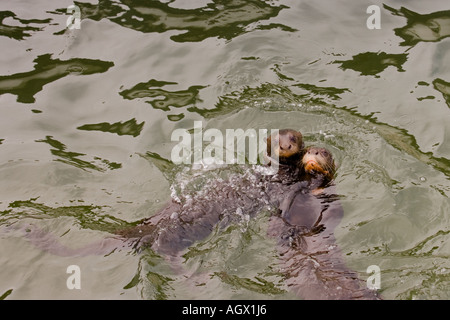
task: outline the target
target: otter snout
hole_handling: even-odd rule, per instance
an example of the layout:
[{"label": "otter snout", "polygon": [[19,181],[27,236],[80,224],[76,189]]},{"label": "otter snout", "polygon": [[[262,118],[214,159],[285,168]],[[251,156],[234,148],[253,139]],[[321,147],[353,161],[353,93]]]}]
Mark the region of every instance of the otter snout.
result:
[{"label": "otter snout", "polygon": [[293,146],[293,144],[291,143],[284,143],[279,145],[280,149],[281,150],[291,150],[291,149]]},{"label": "otter snout", "polygon": [[334,175],[335,167],[334,161],[331,154],[327,149],[323,148],[313,147],[309,147],[306,151],[302,159],[302,163],[306,172],[311,173],[320,173],[330,177],[330,178]]}]

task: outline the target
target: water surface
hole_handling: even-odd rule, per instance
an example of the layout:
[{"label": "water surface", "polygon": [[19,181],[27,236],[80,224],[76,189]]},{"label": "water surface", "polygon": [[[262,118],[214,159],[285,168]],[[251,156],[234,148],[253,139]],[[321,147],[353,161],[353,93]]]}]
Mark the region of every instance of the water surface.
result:
[{"label": "water surface", "polygon": [[[369,1],[241,1],[126,1],[71,2],[70,1],[2,1],[0,5],[0,43],[2,50],[0,69],[0,264],[0,297],[10,299],[106,299],[293,299],[277,267],[276,250],[272,239],[266,237],[268,214],[264,212],[253,220],[230,226],[225,232],[219,230],[185,252],[182,274],[173,269],[170,261],[151,252],[118,249],[108,255],[60,257],[38,249],[26,238],[27,228],[36,227],[55,236],[63,244],[74,249],[107,238],[115,228],[130,225],[157,212],[178,190],[215,177],[173,166],[169,161],[172,148],[171,133],[178,128],[193,129],[195,119],[203,121],[204,130],[293,128],[303,132],[307,145],[316,144],[329,147],[339,164],[336,180],[345,215],[335,234],[348,266],[367,280],[366,267],[377,264],[381,270],[381,295],[387,299],[448,299],[450,280],[449,247],[450,173],[450,7],[447,1],[387,1],[380,6],[381,29],[367,29]],[[81,267],[82,290],[68,290],[66,267],[74,264]],[[81,9],[81,29],[67,29],[67,7],[74,4]]]}]

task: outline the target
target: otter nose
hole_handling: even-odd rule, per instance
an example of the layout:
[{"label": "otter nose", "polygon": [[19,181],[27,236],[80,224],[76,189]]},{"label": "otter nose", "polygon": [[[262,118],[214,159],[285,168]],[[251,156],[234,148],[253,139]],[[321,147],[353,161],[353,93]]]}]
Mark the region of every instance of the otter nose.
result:
[{"label": "otter nose", "polygon": [[290,150],[292,147],[292,145],[290,144],[280,144],[280,149],[283,150]]}]

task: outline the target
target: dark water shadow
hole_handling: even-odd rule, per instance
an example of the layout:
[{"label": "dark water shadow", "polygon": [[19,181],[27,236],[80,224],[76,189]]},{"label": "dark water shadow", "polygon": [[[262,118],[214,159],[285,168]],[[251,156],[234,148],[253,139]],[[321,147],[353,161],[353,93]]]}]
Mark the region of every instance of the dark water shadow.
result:
[{"label": "dark water shadow", "polygon": [[175,164],[170,160],[163,157],[157,153],[148,151],[144,154],[139,154],[139,155],[157,168],[164,176],[168,182],[173,183],[175,180],[176,175],[180,170],[180,166]]},{"label": "dark water shadow", "polygon": [[405,40],[399,44],[402,46],[414,46],[420,42],[437,42],[450,36],[450,10],[434,12],[429,14],[420,14],[403,7],[399,9],[395,9],[383,3],[383,7],[394,15],[403,17],[407,19],[407,24],[403,27],[394,29],[395,34]]},{"label": "dark water shadow", "polygon": [[312,84],[300,83],[302,84],[297,84],[293,85],[293,86],[301,88],[308,92],[304,98],[306,99],[308,98],[312,98],[313,95],[317,97],[318,96],[325,96],[333,100],[339,100],[342,98],[338,95],[340,95],[346,92],[350,92],[351,91],[347,88],[323,87],[317,86]]},{"label": "dark water shadow", "polygon": [[5,300],[13,291],[13,289],[9,289],[0,296],[0,300]]},{"label": "dark water shadow", "polygon": [[[96,21],[107,19],[123,27],[145,33],[157,32],[162,33],[172,30],[178,30],[182,32],[169,38],[176,42],[196,42],[215,37],[230,40],[250,31],[248,27],[252,23],[269,19],[277,16],[279,12],[287,7],[283,5],[275,6],[268,4],[264,1],[254,0],[232,0],[228,1],[214,0],[203,7],[195,9],[183,9],[171,7],[169,3],[165,3],[158,1],[132,0],[122,0],[118,2],[107,0],[99,0],[99,4],[93,4],[82,2],[73,2],[81,9],[81,19],[88,19]],[[275,23],[253,27],[258,30],[277,28],[286,31],[292,32],[296,30],[287,26]],[[66,14],[66,9],[58,9],[50,13],[59,14]],[[64,34],[65,29],[56,34]]]},{"label": "dark water shadow", "polygon": [[60,217],[74,217],[79,226],[83,229],[95,230],[113,233],[118,230],[135,226],[138,223],[130,223],[107,214],[101,213],[103,206],[85,205],[81,205],[53,207],[35,201],[39,198],[32,198],[34,199],[14,201],[10,203],[7,210],[0,211],[0,225],[5,224],[10,224],[16,221],[21,221],[26,218],[30,218],[38,220],[47,219],[52,219]]},{"label": "dark water shadow", "polygon": [[390,66],[396,67],[398,72],[402,72],[406,71],[401,67],[407,60],[407,54],[388,54],[384,52],[365,52],[353,56],[351,60],[337,60],[332,63],[341,64],[340,68],[344,70],[350,69],[360,73],[360,75],[366,76],[370,75],[374,76],[378,78],[380,73]]},{"label": "dark water shadow", "polygon": [[185,90],[179,90],[171,91],[162,89],[163,86],[172,85],[176,85],[176,82],[159,81],[154,79],[152,79],[147,82],[139,83],[129,89],[124,90],[118,93],[125,99],[131,100],[136,99],[141,99],[145,98],[145,102],[150,104],[153,108],[169,112],[171,107],[176,108],[184,107],[189,105],[193,105],[197,102],[201,101],[198,96],[201,89],[206,88],[206,86],[194,85]]},{"label": "dark water shadow", "polygon": [[449,108],[450,108],[450,82],[447,82],[441,79],[438,78],[433,81],[433,87],[442,94]]},{"label": "dark water shadow", "polygon": [[220,279],[224,283],[237,289],[244,289],[250,291],[267,295],[276,295],[285,293],[286,291],[282,289],[277,287],[275,283],[268,281],[261,277],[255,277],[255,280],[248,278],[240,277],[236,275],[231,274],[225,271],[221,271],[219,272],[214,272],[212,277],[216,277]]},{"label": "dark water shadow", "polygon": [[89,59],[75,58],[68,60],[51,59],[51,54],[46,54],[37,57],[34,61],[35,63],[34,70],[28,72],[12,74],[13,75],[0,76],[0,95],[9,93],[17,96],[17,101],[24,103],[31,103],[35,102],[34,95],[41,91],[44,85],[62,78],[71,74],[76,75],[87,75],[105,72],[114,65],[114,63],[105,61]]},{"label": "dark water shadow", "polygon": [[86,171],[92,170],[102,172],[106,171],[107,169],[112,170],[121,168],[123,166],[119,163],[111,162],[108,160],[93,156],[94,161],[87,161],[78,158],[86,155],[86,154],[75,152],[67,151],[67,146],[55,139],[51,136],[46,136],[46,138],[41,140],[36,140],[36,142],[41,142],[49,144],[51,147],[50,152],[58,158],[54,160],[82,169]]},{"label": "dark water shadow", "polygon": [[154,267],[163,265],[164,266],[167,262],[163,260],[163,258],[159,256],[149,249],[143,254],[139,256],[139,260],[136,272],[132,279],[122,288],[126,290],[134,288],[139,291],[143,299],[152,300],[166,300],[172,298],[173,292],[174,291],[171,285],[176,279],[161,274],[161,270]]},{"label": "dark water shadow", "polygon": [[[42,28],[31,26],[31,24],[48,24],[53,19],[31,19],[27,20],[18,18],[13,12],[9,11],[0,11],[0,36],[5,36],[17,40],[23,40],[27,37],[30,37],[32,34],[32,32],[44,30]],[[4,21],[7,18],[11,18],[21,23],[24,26],[13,26],[5,24]]]},{"label": "dark water shadow", "polygon": [[112,133],[116,134],[120,136],[125,135],[129,135],[135,137],[139,136],[143,128],[145,122],[137,123],[135,118],[134,118],[124,122],[118,122],[111,124],[106,122],[95,124],[87,124],[76,128],[80,130],[93,131],[99,131]]}]

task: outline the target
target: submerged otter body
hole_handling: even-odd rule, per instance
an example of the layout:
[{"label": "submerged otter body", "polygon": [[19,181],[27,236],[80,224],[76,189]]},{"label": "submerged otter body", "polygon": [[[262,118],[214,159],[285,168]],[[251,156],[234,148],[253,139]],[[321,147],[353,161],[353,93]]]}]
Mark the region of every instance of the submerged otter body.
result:
[{"label": "submerged otter body", "polygon": [[257,214],[265,207],[272,208],[277,206],[283,198],[285,193],[289,191],[290,185],[298,181],[301,175],[300,161],[303,154],[304,146],[301,133],[290,129],[284,129],[267,139],[267,153],[269,157],[275,153],[278,158],[278,172],[273,176],[266,175],[257,170],[231,176],[228,180],[214,181],[204,186],[202,192],[182,203],[173,201],[159,213],[145,220],[139,225],[134,228],[121,231],[117,234],[134,241],[136,246],[149,246],[155,251],[168,255],[175,255],[190,246],[195,242],[206,238],[218,224],[223,227],[233,220],[240,219],[245,215],[251,217]]},{"label": "submerged otter body", "polygon": [[313,147],[306,150],[305,154],[302,160],[305,170],[305,180],[294,185],[285,197],[280,205],[278,215],[271,217],[269,227],[268,234],[277,239],[277,247],[280,257],[280,267],[286,278],[286,283],[290,290],[303,299],[379,299],[377,292],[367,289],[355,273],[346,267],[334,236],[334,230],[340,222],[343,216],[343,210],[335,191],[335,186],[331,183],[334,172],[334,162],[331,155],[326,149]]},{"label": "submerged otter body", "polygon": [[318,196],[304,187],[289,196],[293,197],[284,203],[286,206],[280,215],[274,216],[270,219],[268,234],[277,239],[277,248],[280,259],[280,269],[285,276],[285,282],[291,292],[303,299],[378,299],[377,293],[370,290],[361,281],[356,273],[346,267],[340,250],[336,243],[334,232],[343,215],[343,210],[338,198],[335,194],[333,185],[325,188]]},{"label": "submerged otter body", "polygon": [[[184,203],[172,203],[162,211],[135,228],[122,233],[124,237],[138,239],[139,245],[149,245],[153,250],[168,255],[175,255],[195,242],[206,238],[217,225],[224,226],[235,219],[241,219],[244,213],[251,217],[257,214],[266,206],[276,213],[270,219],[268,235],[277,239],[277,247],[280,257],[280,269],[286,278],[286,284],[293,293],[304,299],[378,299],[376,292],[367,289],[355,273],[346,267],[334,236],[334,230],[343,217],[343,210],[332,182],[335,169],[334,161],[327,149],[311,147],[306,149],[301,148],[293,154],[294,159],[282,152],[293,148],[286,147],[278,151],[281,160],[278,175],[266,176],[256,172],[235,176],[227,181],[215,182],[205,187],[204,193]],[[288,133],[280,131],[282,139],[292,140]]]}]

